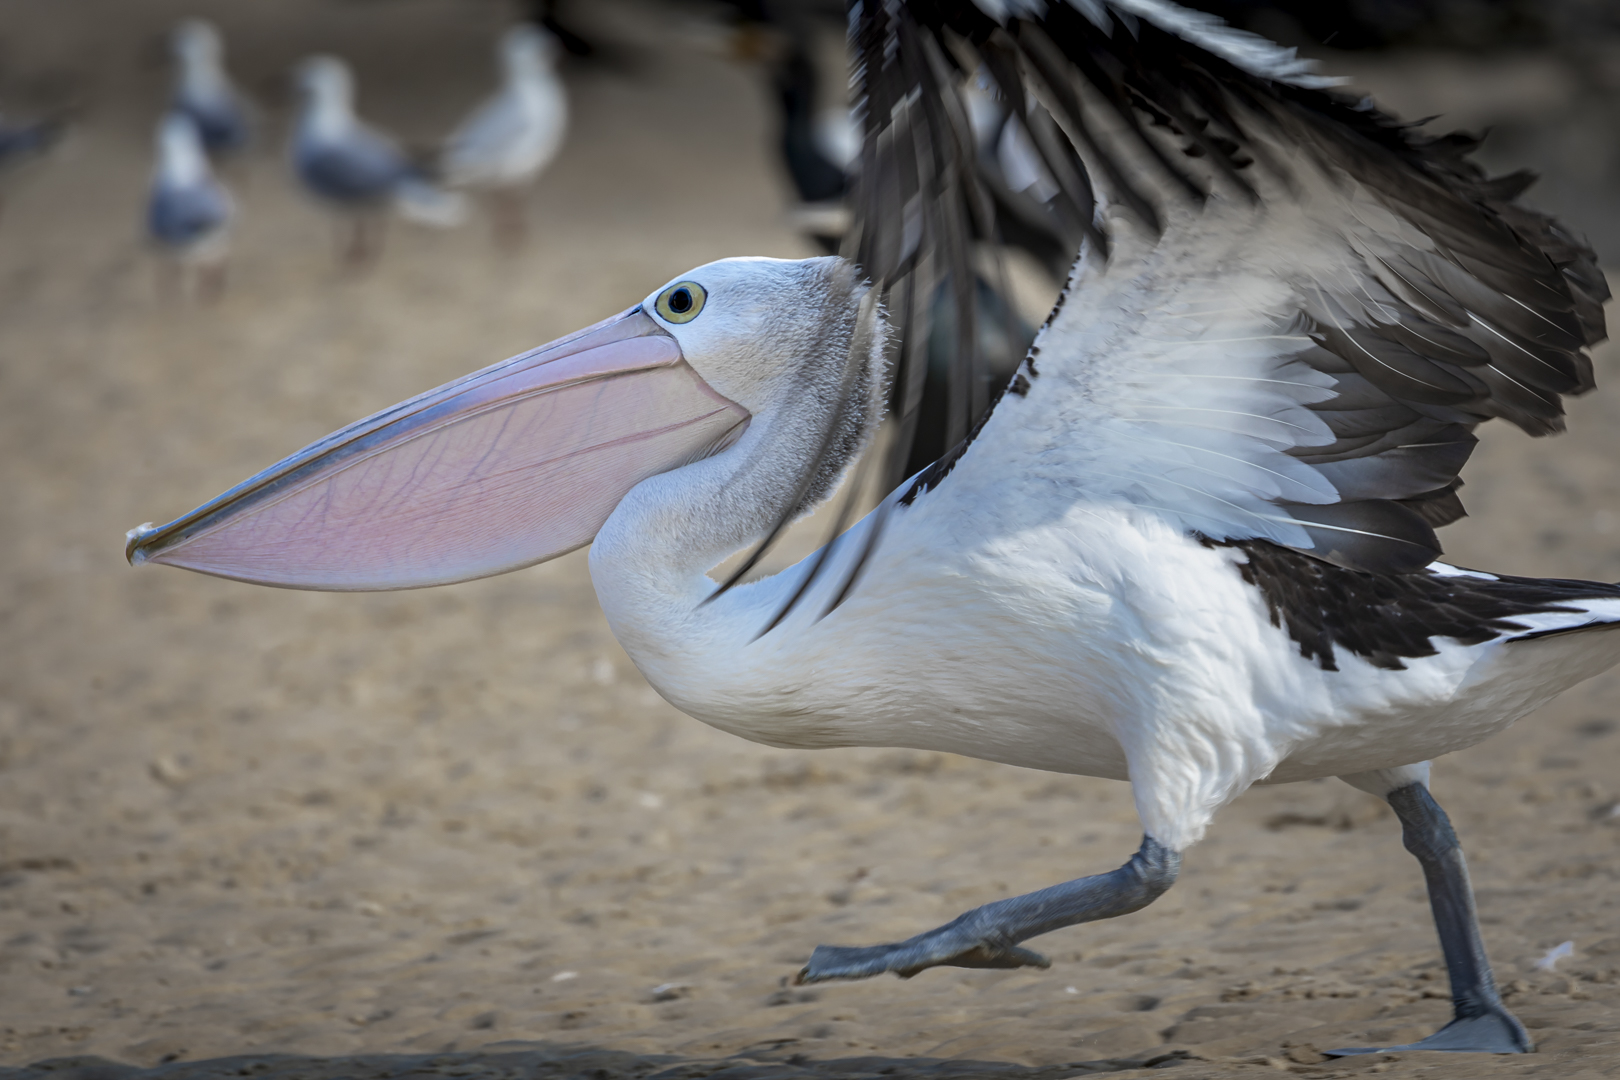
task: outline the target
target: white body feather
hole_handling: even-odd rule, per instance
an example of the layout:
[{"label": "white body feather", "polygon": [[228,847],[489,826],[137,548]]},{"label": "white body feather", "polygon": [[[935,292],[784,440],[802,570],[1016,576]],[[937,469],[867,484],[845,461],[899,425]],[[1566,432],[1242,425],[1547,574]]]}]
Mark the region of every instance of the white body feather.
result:
[{"label": "white body feather", "polygon": [[[802,578],[803,566],[693,609],[712,582],[700,575],[676,583],[615,540],[638,531],[634,516],[616,514],[592,551],[592,573],[613,631],[655,688],[689,715],[745,738],[782,747],[897,746],[957,753],[1029,768],[1131,780],[1146,831],[1175,850],[1199,840],[1214,811],[1251,785],[1358,773],[1419,762],[1476,744],[1571,686],[1620,661],[1620,634],[1602,632],[1466,646],[1439,639],[1437,656],[1405,660],[1406,671],[1383,670],[1345,652],[1336,671],[1325,671],[1270,621],[1262,595],[1234,569],[1243,556],[1197,544],[1154,513],[1123,504],[1059,507],[1044,484],[974,467],[971,452],[937,490],[894,512],[877,553],[851,598],[817,622],[842,576],[835,568],[778,629],[752,642]],[[1517,617],[1535,630],[1620,620],[1620,601],[1591,601],[1582,612]],[[853,554],[859,529],[840,545]]]},{"label": "white body feather", "polygon": [[[1036,341],[1039,372],[1026,396],[1009,394],[943,482],[892,513],[853,594],[823,619],[874,516],[840,539],[814,586],[779,627],[754,640],[808,574],[808,563],[701,604],[716,586],[703,572],[748,540],[750,525],[714,508],[746,473],[780,469],[772,484],[791,488],[806,437],[792,409],[758,411],[747,435],[727,453],[642,482],[608,519],[591,552],[592,579],[615,634],[655,689],[691,716],[752,740],[785,747],[898,746],[953,752],[1038,769],[1131,780],[1146,832],[1175,850],[1197,841],[1216,809],[1253,784],[1394,769],[1470,746],[1620,659],[1620,634],[1596,631],[1515,643],[1504,637],[1470,647],[1437,637],[1437,654],[1383,670],[1342,649],[1334,672],[1305,657],[1236,568],[1241,552],[1205,546],[1189,533],[1260,535],[1310,546],[1265,500],[1335,497],[1324,474],[1279,452],[1284,446],[1329,438],[1300,403],[1320,399],[1331,380],[1289,357],[1309,342],[1284,332],[1291,302],[1284,281],[1308,281],[1333,269],[1308,262],[1319,229],[1357,228],[1343,216],[1311,219],[1298,207],[1233,207],[1165,232],[1186,242],[1116,249],[1105,270],[1081,260],[1071,298]],[[1620,621],[1620,600],[1591,600],[1572,611],[1514,618],[1534,631]],[[705,365],[699,371],[729,398],[747,400]]]}]

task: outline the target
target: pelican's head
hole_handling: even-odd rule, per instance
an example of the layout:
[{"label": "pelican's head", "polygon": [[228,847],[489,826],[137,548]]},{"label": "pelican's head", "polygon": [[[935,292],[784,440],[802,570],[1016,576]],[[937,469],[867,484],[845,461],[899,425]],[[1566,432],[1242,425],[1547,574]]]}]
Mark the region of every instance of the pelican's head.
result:
[{"label": "pelican's head", "polygon": [[650,293],[638,306],[678,343],[684,358],[713,389],[757,415],[793,404],[807,394],[834,394],[844,365],[819,361],[849,353],[867,289],[850,262],[834,257],[801,260],[743,257],[720,260],[694,269]]},{"label": "pelican's head", "polygon": [[531,77],[554,67],[560,53],[560,47],[552,34],[530,23],[519,23],[506,30],[501,37],[498,48],[499,61],[506,78],[512,80]]},{"label": "pelican's head", "polygon": [[788,484],[808,504],[826,493],[878,424],[884,397],[882,316],[852,265],[834,257],[813,260],[731,259],[696,267],[617,316],[402,403],[332,434],[166,526],[132,530],[125,550],[132,563],[159,562],[231,578],[286,587],[337,590],[412,588],[491,576],[547,559],[589,543],[626,495],[643,481],[723,455],[743,454],[793,462],[804,484]]}]

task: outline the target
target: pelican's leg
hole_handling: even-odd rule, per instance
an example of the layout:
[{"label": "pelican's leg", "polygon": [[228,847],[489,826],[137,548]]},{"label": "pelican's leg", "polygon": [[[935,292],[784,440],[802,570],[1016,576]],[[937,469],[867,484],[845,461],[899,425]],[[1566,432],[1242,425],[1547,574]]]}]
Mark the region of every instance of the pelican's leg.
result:
[{"label": "pelican's leg", "polygon": [[1359,1047],[1326,1051],[1329,1055],[1342,1056],[1390,1051],[1425,1050],[1494,1053],[1528,1053],[1533,1047],[1523,1026],[1502,1004],[1481,938],[1470,881],[1462,851],[1447,816],[1428,791],[1425,766],[1422,778],[1380,793],[1371,781],[1375,777],[1401,774],[1405,769],[1345,778],[1354,785],[1383,796],[1402,822],[1404,846],[1418,858],[1425,875],[1432,909],[1450,980],[1454,1018],[1436,1033],[1416,1043],[1390,1047]]},{"label": "pelican's leg", "polygon": [[1141,909],[1163,894],[1176,879],[1182,857],[1147,835],[1140,849],[1124,866],[1112,872],[1086,877],[979,907],[936,929],[898,943],[867,947],[818,946],[795,980],[800,983],[867,977],[890,971],[907,978],[933,965],[986,968],[1048,967],[1050,962],[1038,953],[1017,946],[1023,940],[1076,924],[1119,916]]}]

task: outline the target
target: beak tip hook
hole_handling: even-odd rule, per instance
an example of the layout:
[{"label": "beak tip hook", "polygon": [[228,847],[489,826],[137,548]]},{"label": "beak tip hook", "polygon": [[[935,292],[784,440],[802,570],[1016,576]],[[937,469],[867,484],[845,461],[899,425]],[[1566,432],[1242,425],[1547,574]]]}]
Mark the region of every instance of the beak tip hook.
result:
[{"label": "beak tip hook", "polygon": [[146,562],[149,557],[146,551],[141,548],[141,542],[148,536],[157,531],[156,526],[150,521],[130,530],[126,534],[125,554],[127,562],[132,566],[138,566]]}]

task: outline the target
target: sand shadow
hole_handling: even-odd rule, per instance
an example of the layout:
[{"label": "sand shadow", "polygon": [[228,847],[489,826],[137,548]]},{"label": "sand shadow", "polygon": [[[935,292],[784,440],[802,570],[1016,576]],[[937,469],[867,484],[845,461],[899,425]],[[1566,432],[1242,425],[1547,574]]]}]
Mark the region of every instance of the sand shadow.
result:
[{"label": "sand shadow", "polygon": [[465,1080],[748,1080],[896,1080],[956,1078],[978,1080],[1058,1080],[1160,1066],[1187,1055],[1184,1051],[1038,1067],[991,1061],[870,1056],[815,1060],[781,1043],[720,1058],[698,1059],[676,1055],[646,1055],[576,1044],[528,1042],[499,1044],[475,1051],[413,1054],[364,1054],[324,1057],[283,1054],[259,1054],[167,1063],[145,1068],[93,1056],[60,1057],[0,1071],[0,1080],[210,1080],[247,1077],[253,1080],[441,1080],[447,1076]]}]

